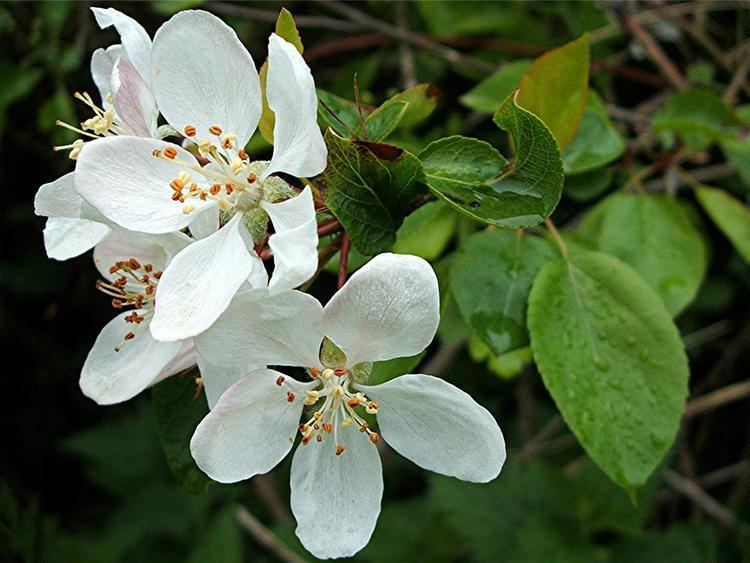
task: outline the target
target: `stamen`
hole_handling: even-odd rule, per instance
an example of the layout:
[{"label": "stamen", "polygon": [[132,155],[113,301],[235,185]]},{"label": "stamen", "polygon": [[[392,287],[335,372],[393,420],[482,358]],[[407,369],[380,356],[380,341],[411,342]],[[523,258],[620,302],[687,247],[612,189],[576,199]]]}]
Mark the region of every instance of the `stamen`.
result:
[{"label": "stamen", "polygon": [[195,127],[191,125],[187,125],[184,129],[184,133],[186,137],[193,137],[196,135],[197,131]]},{"label": "stamen", "polygon": [[379,408],[379,404],[377,402],[371,401],[366,405],[366,409],[365,409],[368,414],[377,414]]},{"label": "stamen", "polygon": [[163,152],[164,156],[165,156],[170,159],[174,159],[177,155],[177,151],[172,147],[166,147]]},{"label": "stamen", "polygon": [[223,131],[221,127],[217,125],[213,125],[208,128],[209,133],[215,136],[219,136],[221,135]]},{"label": "stamen", "polygon": [[373,444],[375,444],[379,441],[379,437],[377,433],[373,432],[371,432],[369,436],[370,440]]},{"label": "stamen", "polygon": [[285,379],[286,378],[282,375],[280,375],[275,381],[276,385],[278,386],[282,386]]},{"label": "stamen", "polygon": [[183,211],[184,214],[188,214],[195,210],[195,206],[191,204],[188,204],[184,206],[182,211]]},{"label": "stamen", "polygon": [[340,377],[346,374],[346,370],[343,368],[336,368],[333,370],[335,375]]},{"label": "stamen", "polygon": [[339,456],[345,452],[346,448],[342,445],[336,445],[336,455]]},{"label": "stamen", "polygon": [[296,399],[296,395],[293,392],[289,391],[287,393],[287,400],[290,404],[292,402]]},{"label": "stamen", "polygon": [[310,369],[310,374],[312,378],[317,378],[319,375],[319,369],[314,367]]},{"label": "stamen", "polygon": [[323,370],[322,375],[323,379],[328,380],[334,375],[334,371],[329,368],[325,368],[327,369]]}]

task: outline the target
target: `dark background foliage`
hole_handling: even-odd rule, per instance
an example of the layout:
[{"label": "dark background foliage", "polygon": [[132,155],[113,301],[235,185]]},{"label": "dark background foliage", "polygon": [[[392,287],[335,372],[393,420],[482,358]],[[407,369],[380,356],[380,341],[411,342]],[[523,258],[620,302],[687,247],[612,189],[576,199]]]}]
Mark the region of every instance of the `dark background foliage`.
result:
[{"label": "dark background foliage", "polygon": [[[234,486],[211,485],[203,496],[182,490],[171,474],[155,431],[149,392],[123,406],[99,407],[81,395],[76,382],[81,365],[100,328],[111,316],[108,300],[93,289],[96,275],[88,255],[62,263],[45,258],[42,240],[43,219],[32,214],[36,187],[72,169],[72,162],[50,148],[71,138],[53,123],[58,118],[76,124],[84,114],[70,94],[94,88],[87,67],[93,49],[116,42],[115,32],[98,30],[86,2],[7,2],[0,5],[0,160],[2,269],[0,323],[5,360],[2,391],[3,444],[0,459],[0,559],[11,561],[268,561],[283,557],[283,544],[309,559],[296,543],[288,508],[288,460],[268,476]],[[723,403],[687,418],[671,455],[642,492],[637,507],[591,463],[555,414],[556,409],[532,367],[503,379],[475,361],[451,333],[462,333],[458,317],[446,317],[441,335],[420,369],[456,382],[495,414],[505,432],[511,458],[499,480],[488,486],[469,485],[427,474],[388,450],[384,454],[386,492],[383,511],[372,542],[357,558],[368,561],[434,560],[439,561],[734,561],[750,557],[747,523],[750,519],[750,441],[747,400]],[[411,3],[372,2],[356,4],[357,10],[444,42],[478,60],[494,63],[535,56],[591,30],[612,30],[610,38],[594,43],[592,77],[629,144],[627,152],[612,168],[613,179],[592,196],[567,187],[554,221],[563,226],[643,166],[666,161],[671,153],[642,134],[671,84],[621,25],[625,16],[665,10],[645,27],[690,80],[721,93],[736,75],[720,63],[733,52],[749,58],[747,5],[685,2],[682,13],[659,1],[639,4],[572,2],[527,3],[428,2]],[[355,73],[363,102],[377,104],[413,81],[434,83],[443,94],[437,113],[403,144],[419,147],[440,136],[466,132],[500,146],[506,140],[486,116],[463,107],[457,100],[485,75],[467,64],[455,65],[428,49],[406,47],[375,27],[354,24],[333,7],[313,2],[284,2],[297,19],[317,85],[351,100]],[[750,270],[708,220],[700,219],[711,249],[709,274],[694,304],[677,319],[691,359],[691,396],[700,396],[746,379],[750,357],[747,290]],[[208,3],[202,6],[226,18],[260,64],[281,2]],[[151,34],[173,12],[196,2],[112,2],[113,6],[138,19]],[[240,527],[234,513],[240,503],[277,536],[270,546]],[[732,170],[712,180],[746,201],[748,188]],[[690,164],[696,169],[722,161],[717,151],[707,150]],[[331,276],[320,281],[315,291],[325,300],[332,289]],[[747,76],[735,99],[747,105]],[[636,151],[635,141],[651,143],[649,151]],[[707,34],[718,55],[700,38]],[[347,515],[331,515],[331,526]]]}]

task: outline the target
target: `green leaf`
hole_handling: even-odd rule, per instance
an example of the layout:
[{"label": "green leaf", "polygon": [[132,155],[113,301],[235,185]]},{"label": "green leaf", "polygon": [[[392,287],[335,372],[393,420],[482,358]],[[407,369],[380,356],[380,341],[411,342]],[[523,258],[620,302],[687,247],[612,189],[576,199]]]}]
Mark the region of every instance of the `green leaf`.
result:
[{"label": "green leaf", "polygon": [[209,526],[201,526],[204,530],[197,543],[198,547],[190,555],[187,563],[210,563],[214,562],[231,563],[241,563],[243,559],[242,537],[234,510],[231,506],[227,506],[219,512]]},{"label": "green leaf", "polygon": [[587,100],[590,59],[589,36],[585,34],[578,39],[544,54],[533,62],[522,79],[519,86],[520,91],[517,100],[518,104],[536,115],[549,127],[561,148],[565,148],[573,139],[583,116]]},{"label": "green leaf", "polygon": [[717,226],[730,240],[739,254],[750,264],[750,210],[732,195],[720,189],[701,186],[696,191],[698,201]]},{"label": "green leaf", "polygon": [[435,194],[459,210],[477,220],[506,228],[524,228],[538,224],[551,214],[560,199],[563,181],[562,165],[557,145],[549,130],[536,116],[517,106],[512,97],[508,97],[494,117],[496,124],[511,134],[515,148],[515,160],[511,167],[492,145],[479,140],[460,136],[447,137],[431,143],[419,155],[428,185]]},{"label": "green leaf", "polygon": [[[360,116],[355,103],[319,88],[316,91],[319,101],[318,110],[318,121],[324,127],[331,129],[340,136],[345,138],[349,138],[360,130],[361,126],[361,122],[368,114],[372,112],[372,108],[366,107],[362,108],[362,116]],[[337,116],[334,117],[331,112]]]},{"label": "green leaf", "polygon": [[655,133],[679,134],[688,148],[693,151],[701,151],[706,149],[713,143],[734,138],[738,129],[738,119],[728,104],[718,96],[708,91],[697,89],[681,91],[669,99],[664,107],[655,113],[652,122],[652,128]]},{"label": "green leaf", "polygon": [[600,252],[581,251],[573,255],[573,261],[560,260],[548,263],[536,277],[529,300],[528,321],[533,354],[546,386],[568,425],[591,457],[609,477],[632,493],[644,483],[668,451],[675,438],[684,407],[689,373],[686,355],[677,330],[660,298],[634,269],[614,257]]},{"label": "green leaf", "polygon": [[399,128],[406,129],[410,129],[418,125],[428,118],[436,109],[441,97],[441,92],[437,87],[431,84],[419,84],[415,86],[397,94],[390,99],[407,102],[409,105],[399,124]]},{"label": "green leaf", "polygon": [[526,346],[529,342],[526,327],[526,312],[528,296],[535,276],[546,263],[556,257],[556,253],[546,240],[535,236],[525,236],[522,231],[495,230],[482,232],[472,235],[461,245],[452,262],[450,272],[450,287],[464,319],[492,350],[497,355]]},{"label": "green leaf", "polygon": [[[267,59],[263,64],[259,72],[262,94],[262,112],[258,127],[262,136],[269,144],[273,144],[273,133],[275,122],[275,117],[273,112],[268,105],[266,94],[266,86],[268,66]],[[299,53],[303,53],[304,48],[292,14],[286,8],[282,8],[276,21],[275,33],[283,39],[294,45]]]},{"label": "green leaf", "polygon": [[523,369],[534,361],[529,347],[519,348],[497,356],[493,354],[491,349],[478,336],[474,335],[470,338],[468,350],[473,361],[480,362],[486,362],[488,370],[504,380],[511,380],[519,376]]},{"label": "green leaf", "polygon": [[324,136],[328,151],[328,167],[318,178],[329,208],[342,224],[351,237],[353,244],[361,254],[371,255],[388,250],[396,240],[396,232],[408,211],[409,203],[420,190],[422,171],[418,159],[409,152],[391,145],[344,139],[329,129]]},{"label": "green leaf", "polygon": [[520,60],[508,64],[502,67],[489,77],[483,80],[460,98],[461,103],[473,110],[491,113],[495,113],[501,104],[517,87],[522,78],[531,64],[531,60]]},{"label": "green leaf", "polygon": [[398,126],[402,119],[405,115],[409,106],[409,102],[401,100],[390,99],[384,103],[364,119],[363,130],[359,131],[358,135],[366,140],[376,142],[382,141],[392,133]]},{"label": "green leaf", "polygon": [[708,260],[706,243],[691,219],[689,209],[681,202],[667,195],[639,195],[620,193],[610,197],[596,233],[589,231],[589,235],[595,235],[598,249],[616,256],[633,267],[652,287],[661,297],[671,314],[676,317],[695,297],[707,270]]},{"label": "green leaf", "polygon": [[385,361],[374,362],[371,373],[367,381],[367,385],[376,385],[385,382],[402,375],[411,373],[419,364],[427,352],[424,351],[414,356],[397,358]]},{"label": "green leaf", "polygon": [[741,140],[729,140],[721,142],[721,147],[724,154],[731,165],[736,169],[746,186],[750,187],[750,138],[745,138]]},{"label": "green leaf", "polygon": [[396,253],[416,255],[430,261],[434,260],[441,255],[453,237],[456,230],[456,223],[457,215],[448,205],[441,201],[435,201],[423,205],[405,219],[397,234],[397,239],[391,250]]},{"label": "green leaf", "polygon": [[605,110],[603,103],[595,91],[589,91],[588,104],[575,137],[569,145],[562,151],[563,166],[566,174],[578,174],[599,168],[619,158],[625,150],[625,143],[621,135],[613,126]]},{"label": "green leaf", "polygon": [[157,432],[169,465],[175,477],[182,487],[193,493],[199,494],[205,492],[210,481],[203,472],[198,469],[190,453],[189,442],[198,424],[209,411],[204,397],[193,400],[196,388],[193,378],[172,376],[152,387],[152,400]]},{"label": "green leaf", "polygon": [[564,193],[566,196],[574,201],[582,203],[588,202],[598,197],[608,190],[612,183],[613,177],[613,170],[606,168],[602,169],[597,169],[579,174],[565,176]]}]

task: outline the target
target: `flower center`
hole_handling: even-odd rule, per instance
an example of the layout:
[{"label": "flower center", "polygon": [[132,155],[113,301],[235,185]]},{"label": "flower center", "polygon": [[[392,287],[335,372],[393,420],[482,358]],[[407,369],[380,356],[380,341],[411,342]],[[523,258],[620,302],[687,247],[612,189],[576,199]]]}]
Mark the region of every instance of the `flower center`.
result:
[{"label": "flower center", "polygon": [[119,352],[127,341],[134,339],[145,321],[153,316],[156,288],[162,275],[162,271],[155,271],[152,264],[141,264],[136,258],[116,262],[108,269],[111,274],[122,274],[113,281],[98,280],[96,284],[97,289],[112,297],[111,305],[116,309],[121,309],[131,306],[135,309],[124,318],[126,325],[130,325],[121,342],[115,347],[115,351]]},{"label": "flower center", "polygon": [[[84,137],[92,139],[97,139],[102,137],[125,134],[126,130],[118,120],[112,109],[103,109],[97,106],[89,94],[85,92],[82,93],[76,92],[73,97],[83,102],[95,114],[90,118],[80,123],[80,127],[76,127],[60,120],[55,121],[57,125],[75,132]],[[70,144],[52,147],[54,151],[66,150],[70,150],[69,157],[71,159],[76,160],[84,144],[84,140],[80,138]]]},{"label": "flower center", "polygon": [[[301,442],[304,447],[312,442],[323,442],[327,433],[336,445],[336,456],[344,453],[345,447],[339,443],[337,430],[339,424],[344,427],[355,424],[363,435],[367,436],[372,443],[378,443],[379,435],[370,429],[362,413],[374,414],[378,412],[379,405],[374,401],[369,400],[363,393],[354,390],[350,387],[353,382],[352,374],[346,368],[311,368],[309,372],[311,377],[320,383],[316,389],[306,391],[302,399],[304,404],[314,409],[312,416],[305,422],[300,424],[299,428],[302,438]],[[287,391],[287,401],[292,402],[299,399],[294,391]],[[281,375],[276,381],[278,386],[289,385]]]}]

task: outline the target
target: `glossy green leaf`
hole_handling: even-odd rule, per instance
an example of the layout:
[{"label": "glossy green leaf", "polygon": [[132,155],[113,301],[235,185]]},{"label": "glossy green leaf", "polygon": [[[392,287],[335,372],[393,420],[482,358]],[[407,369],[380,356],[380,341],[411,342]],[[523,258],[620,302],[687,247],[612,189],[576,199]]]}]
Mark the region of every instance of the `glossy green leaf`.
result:
[{"label": "glossy green leaf", "polygon": [[316,91],[319,101],[318,110],[318,121],[324,127],[329,128],[342,137],[349,138],[355,136],[360,129],[362,121],[373,111],[370,107],[362,107],[362,116],[358,110],[355,103],[351,101],[319,88]]},{"label": "glossy green leaf", "polygon": [[519,84],[518,104],[536,115],[549,127],[561,148],[565,148],[573,139],[583,116],[587,101],[590,59],[589,36],[585,34],[578,39],[544,54],[533,62]]},{"label": "glossy green leaf", "polygon": [[210,563],[214,562],[229,563],[243,563],[243,545],[242,536],[237,519],[234,506],[230,504],[224,508],[214,517],[213,521],[203,526],[203,530],[198,541],[198,546],[191,554],[187,563]]},{"label": "glossy green leaf", "polygon": [[738,120],[734,113],[727,103],[715,94],[709,91],[697,89],[691,89],[674,94],[667,102],[664,107],[654,114],[652,122],[652,128],[655,133],[676,134],[680,136],[687,147],[694,151],[701,151],[709,147],[712,143],[724,140],[731,140],[735,135],[738,128]]},{"label": "glossy green leaf", "polygon": [[485,342],[496,356],[525,346],[529,343],[526,327],[526,312],[528,296],[534,279],[541,268],[558,254],[544,238],[526,235],[521,231],[496,230],[482,232],[472,235],[461,245],[452,262],[450,273],[450,287],[464,319]]},{"label": "glossy green leaf", "polygon": [[194,493],[204,493],[210,481],[206,475],[198,469],[190,453],[189,442],[198,424],[209,411],[205,398],[201,396],[194,400],[196,388],[193,378],[173,376],[165,379],[152,388],[152,400],[157,432],[169,465],[174,475],[183,488]]},{"label": "glossy green leaf", "polygon": [[472,336],[469,341],[468,351],[473,361],[480,362],[486,362],[487,369],[503,380],[511,380],[519,376],[524,369],[534,361],[529,347],[519,348],[497,356],[493,354],[491,349],[477,336]]},{"label": "glossy green leaf", "polygon": [[643,484],[669,450],[675,438],[684,408],[689,374],[687,360],[679,334],[661,299],[636,271],[615,257],[599,252],[578,251],[571,261],[559,260],[548,263],[536,277],[529,300],[528,321],[533,355],[544,382],[568,425],[591,457],[609,477],[632,493]]},{"label": "glossy green leaf", "polygon": [[427,184],[434,193],[462,212],[480,221],[508,228],[524,228],[538,224],[551,214],[560,199],[563,181],[562,165],[559,152],[552,134],[537,117],[517,105],[509,96],[493,118],[497,125],[511,134],[515,149],[515,161],[510,167],[498,151],[486,142],[459,136],[448,137],[431,143],[420,154]]},{"label": "glossy green leaf", "polygon": [[562,151],[563,167],[566,174],[578,174],[599,168],[619,158],[625,150],[625,143],[621,135],[613,126],[605,110],[604,104],[595,91],[590,91],[586,109],[575,136],[569,145]]},{"label": "glossy green leaf", "polygon": [[589,230],[589,237],[595,237],[598,249],[616,256],[633,267],[652,287],[660,295],[671,314],[674,316],[681,312],[695,297],[708,267],[708,256],[706,244],[700,232],[693,223],[689,211],[684,204],[675,198],[663,195],[637,195],[620,193],[610,197],[598,228]]},{"label": "glossy green leaf", "polygon": [[426,353],[426,350],[414,356],[396,358],[390,360],[375,362],[373,364],[371,373],[367,381],[367,385],[375,385],[380,384],[405,374],[413,373],[415,368],[419,365]]},{"label": "glossy green leaf", "polygon": [[328,151],[328,167],[318,178],[319,186],[324,193],[328,207],[344,226],[358,251],[366,255],[387,251],[396,240],[396,233],[409,209],[409,203],[421,189],[422,171],[418,159],[409,152],[391,145],[344,139],[329,129],[324,136]]},{"label": "glossy green leaf", "polygon": [[479,83],[460,98],[461,103],[473,110],[491,113],[495,113],[503,101],[515,90],[531,63],[531,60],[520,60],[508,64],[502,67],[490,76]]},{"label": "glossy green leaf", "polygon": [[[266,97],[266,86],[268,63],[266,59],[259,72],[262,94],[262,112],[258,127],[263,138],[269,143],[273,144],[273,131],[275,123],[275,118],[273,112],[268,105]],[[292,14],[287,9],[282,7],[276,22],[275,33],[283,39],[294,45],[298,52],[302,53],[304,48]]]},{"label": "glossy green leaf", "polygon": [[409,106],[409,102],[401,100],[390,99],[383,104],[365,118],[363,127],[358,133],[358,137],[368,141],[378,142],[383,140],[391,134],[396,129],[406,113]]},{"label": "glossy green leaf", "polygon": [[456,229],[457,215],[444,201],[433,201],[420,207],[405,219],[397,234],[397,240],[392,249],[394,253],[415,255],[431,261],[439,257],[443,252],[453,237]]},{"label": "glossy green leaf", "polygon": [[399,124],[399,128],[409,129],[418,125],[428,118],[434,111],[437,107],[441,97],[441,92],[437,87],[431,84],[420,84],[394,95],[390,100],[407,101],[409,105]]},{"label": "glossy green leaf", "polygon": [[697,197],[700,204],[713,221],[732,243],[737,251],[746,260],[750,264],[750,209],[726,191],[715,188],[701,186],[696,191]]},{"label": "glossy green leaf", "polygon": [[600,196],[607,191],[612,184],[614,174],[612,170],[607,168],[593,170],[579,174],[565,176],[564,193],[566,196],[574,201],[583,203],[588,202]]}]

